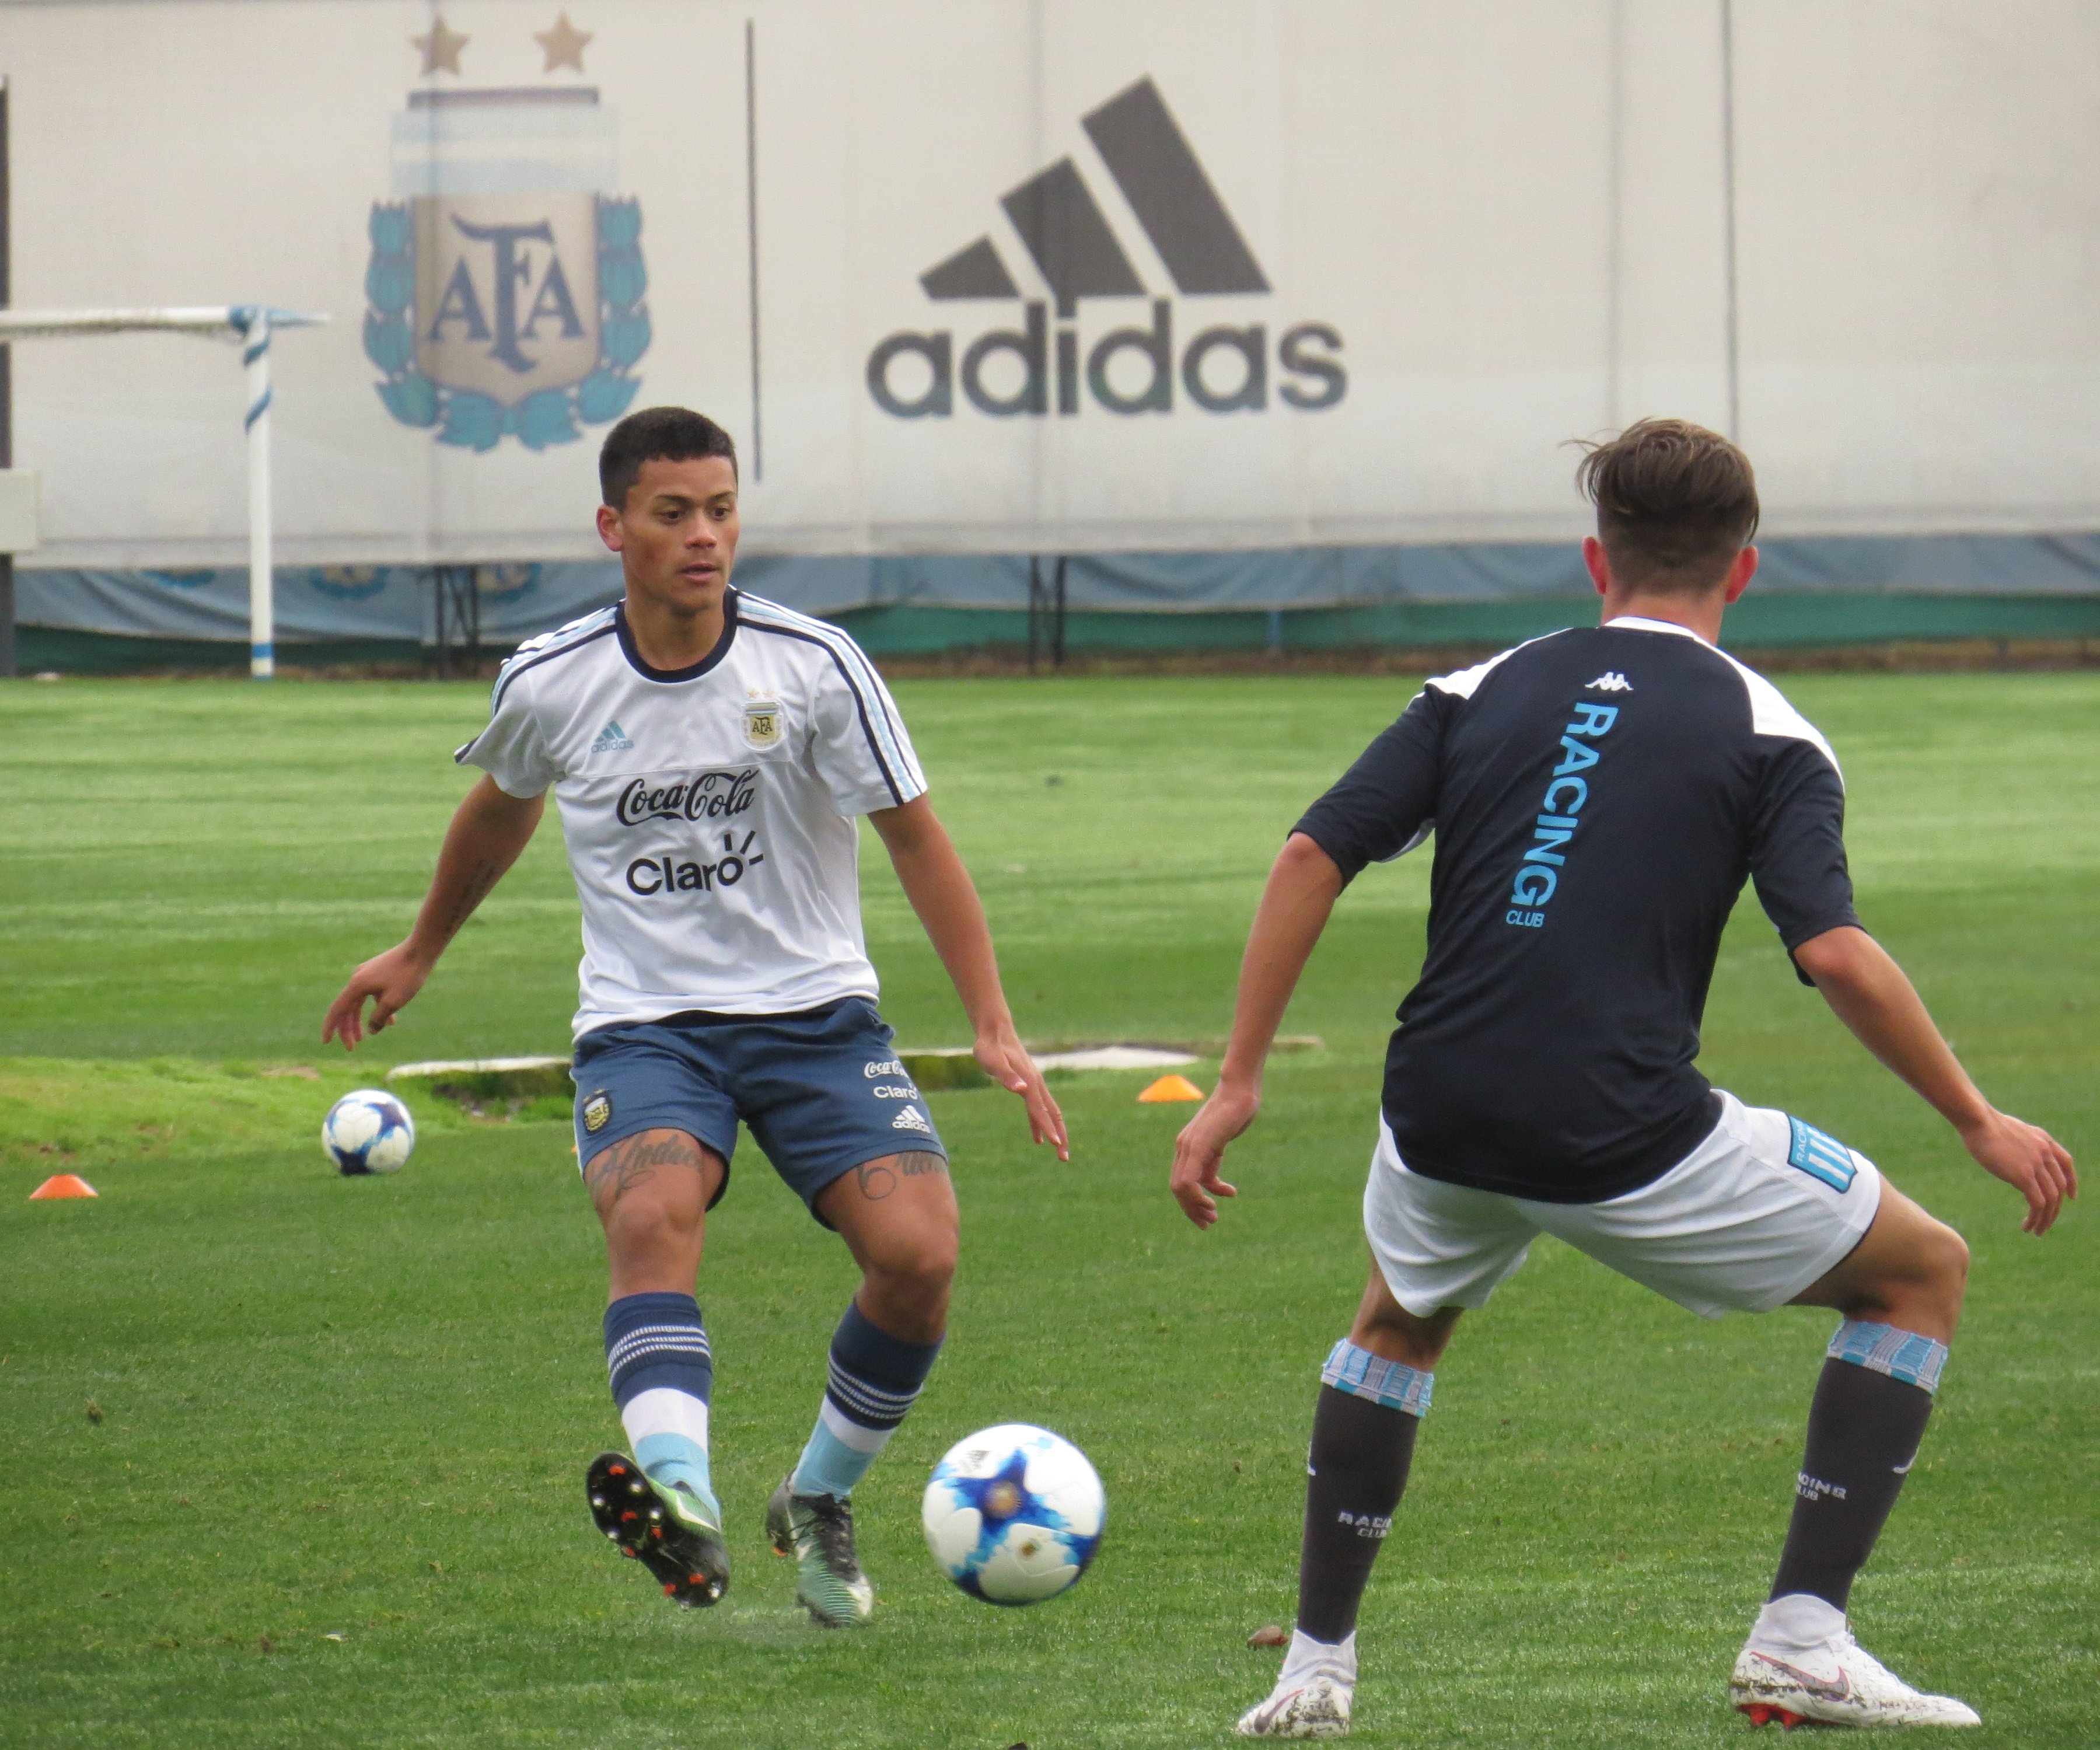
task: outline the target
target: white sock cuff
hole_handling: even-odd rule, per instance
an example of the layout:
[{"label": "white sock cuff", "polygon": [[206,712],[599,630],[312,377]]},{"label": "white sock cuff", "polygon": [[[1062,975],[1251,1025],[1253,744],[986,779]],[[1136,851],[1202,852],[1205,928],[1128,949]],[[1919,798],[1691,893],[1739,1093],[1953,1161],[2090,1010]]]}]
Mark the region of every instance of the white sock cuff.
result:
[{"label": "white sock cuff", "polygon": [[1748,1642],[1753,1648],[1775,1652],[1803,1651],[1820,1645],[1846,1631],[1846,1616],[1824,1598],[1811,1594],[1796,1592],[1771,1600],[1763,1606]]},{"label": "white sock cuff", "polygon": [[821,1425],[840,1444],[854,1451],[871,1456],[880,1452],[894,1431],[894,1427],[872,1428],[856,1422],[840,1412],[828,1395],[820,1401],[818,1417]]},{"label": "white sock cuff", "polygon": [[709,1412],[707,1404],[688,1393],[668,1387],[656,1387],[636,1394],[621,1410],[621,1422],[632,1445],[651,1436],[673,1433],[688,1439],[704,1451],[708,1444]]},{"label": "white sock cuff", "polygon": [[1341,1643],[1326,1643],[1315,1640],[1295,1629],[1277,1682],[1279,1688],[1307,1680],[1317,1674],[1327,1674],[1352,1687],[1357,1677],[1356,1632],[1352,1631]]}]

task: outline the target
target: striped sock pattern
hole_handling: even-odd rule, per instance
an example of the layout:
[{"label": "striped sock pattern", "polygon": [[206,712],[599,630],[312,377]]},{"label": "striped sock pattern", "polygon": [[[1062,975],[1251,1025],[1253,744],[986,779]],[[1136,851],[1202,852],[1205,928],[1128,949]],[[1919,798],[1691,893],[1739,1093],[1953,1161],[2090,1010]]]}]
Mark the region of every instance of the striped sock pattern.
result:
[{"label": "striped sock pattern", "polygon": [[1827,1349],[1828,1358],[1851,1363],[1935,1394],[1949,1351],[1947,1344],[1886,1325],[1848,1320],[1841,1322]]},{"label": "striped sock pattern", "polygon": [[630,1400],[643,1391],[662,1388],[680,1391],[706,1404],[711,1397],[712,1374],[711,1351],[695,1298],[688,1294],[654,1292],[627,1296],[610,1304],[605,1314],[604,1333],[609,1382],[615,1402],[624,1409]]},{"label": "striped sock pattern", "polygon": [[1416,1417],[1425,1417],[1432,1404],[1434,1372],[1425,1372],[1379,1357],[1344,1338],[1334,1347],[1321,1371],[1322,1383],[1345,1394],[1364,1398]]},{"label": "striped sock pattern", "polygon": [[827,1385],[817,1422],[790,1483],[795,1494],[846,1497],[915,1404],[941,1345],[910,1343],[885,1333],[850,1303],[834,1334],[830,1352]]}]

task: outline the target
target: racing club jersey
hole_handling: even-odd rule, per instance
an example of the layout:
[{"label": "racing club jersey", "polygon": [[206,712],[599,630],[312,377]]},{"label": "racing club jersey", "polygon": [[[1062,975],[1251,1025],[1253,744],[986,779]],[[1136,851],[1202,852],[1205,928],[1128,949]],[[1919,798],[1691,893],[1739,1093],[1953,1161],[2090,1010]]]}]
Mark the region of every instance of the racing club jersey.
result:
[{"label": "racing club jersey", "polygon": [[621,605],[602,611],[521,646],[495,682],[489,725],[455,757],[483,769],[505,792],[523,799],[554,790],[581,907],[583,947],[575,1033],[692,1010],[753,1015],[793,1013],[878,990],[859,918],[857,816],[910,802],[927,787],[897,708],[867,658],[842,630],[730,588],[720,641],[702,662],[677,671],[652,668],[637,650]]},{"label": "racing club jersey", "polygon": [[1718,1122],[1718,1101],[1694,1065],[1702,1013],[1722,933],[1747,877],[1789,952],[1829,928],[1857,924],[1842,837],[1844,787],[1830,746],[1771,683],[1680,625],[1623,616],[1530,641],[1476,668],[1434,680],[1298,824],[1349,877],[1435,835],[1427,955],[1389,1047],[1382,1108],[1402,1162],[1423,1175],[1518,1197],[1556,1202],[1598,1202],[1652,1182],[1692,1151]]}]

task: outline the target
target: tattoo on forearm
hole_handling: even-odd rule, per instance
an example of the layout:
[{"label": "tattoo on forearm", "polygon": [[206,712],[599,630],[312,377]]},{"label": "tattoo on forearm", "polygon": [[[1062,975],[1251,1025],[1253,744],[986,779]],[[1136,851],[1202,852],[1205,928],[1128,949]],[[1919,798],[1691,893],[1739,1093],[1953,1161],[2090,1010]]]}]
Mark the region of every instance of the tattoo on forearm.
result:
[{"label": "tattoo on forearm", "polygon": [[854,1170],[862,1195],[867,1201],[880,1201],[892,1195],[898,1187],[899,1179],[947,1173],[948,1166],[945,1157],[930,1151],[911,1151],[864,1163]]},{"label": "tattoo on forearm", "polygon": [[484,861],[470,871],[467,881],[439,925],[447,941],[455,935],[497,882],[504,871],[501,864]]},{"label": "tattoo on forearm", "polygon": [[602,1196],[608,1186],[615,1200],[652,1178],[659,1166],[684,1165],[704,1172],[705,1152],[695,1138],[682,1133],[666,1137],[641,1133],[613,1144],[592,1157],[585,1168],[585,1181],[595,1197]]}]

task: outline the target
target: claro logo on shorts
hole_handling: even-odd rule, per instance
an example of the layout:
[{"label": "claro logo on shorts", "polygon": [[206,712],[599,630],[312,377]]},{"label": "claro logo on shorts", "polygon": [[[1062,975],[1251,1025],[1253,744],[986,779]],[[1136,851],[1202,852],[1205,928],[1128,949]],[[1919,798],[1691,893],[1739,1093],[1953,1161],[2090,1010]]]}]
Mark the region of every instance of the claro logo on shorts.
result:
[{"label": "claro logo on shorts", "polygon": [[615,817],[622,825],[633,826],[652,820],[712,821],[730,818],[748,812],[756,798],[757,768],[740,771],[712,770],[664,781],[655,777],[634,778],[623,788],[615,805]]}]

